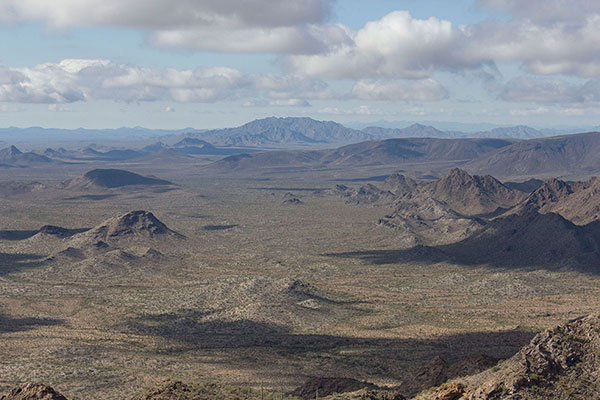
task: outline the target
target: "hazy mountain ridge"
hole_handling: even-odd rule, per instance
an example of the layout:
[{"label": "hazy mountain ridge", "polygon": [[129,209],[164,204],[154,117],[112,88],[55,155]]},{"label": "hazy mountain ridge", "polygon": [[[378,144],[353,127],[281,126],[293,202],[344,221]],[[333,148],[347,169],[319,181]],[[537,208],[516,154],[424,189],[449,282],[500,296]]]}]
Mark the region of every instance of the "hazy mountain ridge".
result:
[{"label": "hazy mountain ridge", "polygon": [[413,138],[409,139],[391,139],[370,141],[347,145],[333,150],[318,150],[272,151],[254,154],[244,154],[227,157],[214,163],[211,167],[217,170],[244,169],[254,170],[262,168],[287,166],[306,167],[324,167],[369,165],[400,164],[407,161],[415,162],[428,161],[446,161],[465,162],[502,147],[510,145],[512,141],[501,139],[446,139],[424,138]]},{"label": "hazy mountain ridge", "polygon": [[580,174],[589,176],[600,172],[600,133],[596,132],[585,133],[522,141],[498,150],[465,165],[465,169],[473,172],[489,174],[502,177],[519,176],[546,176],[551,175],[555,176]]}]

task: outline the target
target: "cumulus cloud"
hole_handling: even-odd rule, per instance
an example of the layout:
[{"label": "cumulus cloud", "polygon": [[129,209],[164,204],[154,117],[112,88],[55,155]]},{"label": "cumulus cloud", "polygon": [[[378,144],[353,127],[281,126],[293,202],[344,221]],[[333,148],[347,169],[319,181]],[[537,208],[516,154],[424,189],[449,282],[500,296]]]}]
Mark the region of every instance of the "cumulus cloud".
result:
[{"label": "cumulus cloud", "polygon": [[312,53],[322,51],[331,44],[345,40],[345,30],[337,26],[321,26],[330,13],[334,0],[250,0],[244,1],[232,0],[58,0],[41,2],[37,0],[1,0],[0,5],[0,20],[11,22],[41,21],[54,30],[77,26],[124,27],[140,29],[150,32],[150,41],[159,46],[176,47],[223,52]]},{"label": "cumulus cloud", "polygon": [[273,100],[268,103],[268,105],[272,106],[283,107],[311,107],[310,103],[306,100],[305,99],[291,98],[292,99],[287,99]]},{"label": "cumulus cloud", "polygon": [[[0,66],[0,102],[19,103],[63,104],[82,101],[107,100],[130,102],[171,101],[179,103],[209,103],[226,100],[248,99],[255,104],[262,103],[275,106],[310,106],[309,99],[321,99],[340,98],[344,96],[333,91],[322,81],[299,75],[247,74],[235,69],[223,67],[188,69],[154,69],[128,64],[118,64],[105,60],[66,59],[58,63],[45,63],[29,68],[12,68]],[[166,112],[174,110],[170,105]]]},{"label": "cumulus cloud", "polygon": [[194,27],[182,29],[162,30],[155,32],[151,35],[151,41],[158,47],[176,47],[197,50],[203,50],[228,53],[278,53],[311,54],[323,52],[342,43],[350,41],[346,29],[340,25],[324,26],[308,25],[306,26],[276,27],[268,29],[260,28],[245,28],[235,29],[223,28],[207,29],[203,27]]},{"label": "cumulus cloud", "polygon": [[582,84],[576,84],[560,79],[523,76],[508,81],[500,94],[500,98],[507,101],[522,102],[531,102],[543,104],[566,104],[571,103],[590,104],[594,104],[600,101],[600,80],[590,80]]},{"label": "cumulus cloud", "polygon": [[530,21],[494,22],[485,23],[468,28],[468,40],[462,50],[465,57],[473,59],[513,62],[521,63],[531,72],[542,75],[565,74],[588,77],[600,76],[600,15],[590,15],[579,26],[570,26],[565,23],[559,23],[548,26],[534,24]]},{"label": "cumulus cloud", "polygon": [[359,31],[352,33],[352,42],[339,44],[335,49],[324,54],[310,55],[296,55],[289,58],[291,65],[309,75],[342,78],[386,77],[395,78],[428,78],[436,69],[453,70],[459,68],[477,67],[483,62],[478,58],[471,60],[461,56],[458,51],[462,46],[461,42],[465,41],[465,34],[461,29],[453,27],[452,23],[432,17],[426,20],[413,19],[408,11],[395,11],[376,21],[369,22]]},{"label": "cumulus cloud", "polygon": [[420,101],[424,102],[437,101],[444,99],[448,97],[448,92],[438,81],[431,79],[426,79],[409,82],[387,81],[378,80],[374,81],[368,81],[362,80],[356,83],[352,90],[352,95],[356,98],[365,100],[404,101]]},{"label": "cumulus cloud", "polygon": [[596,0],[529,0],[525,1],[521,0],[478,0],[478,5],[493,8],[505,11],[520,18],[524,18],[542,24],[551,24],[561,22],[577,23],[586,20],[588,16],[595,14],[600,14],[600,3]]},{"label": "cumulus cloud", "polygon": [[255,87],[259,90],[264,91],[268,98],[282,100],[293,98],[300,96],[315,100],[338,99],[344,96],[332,90],[324,81],[297,74],[280,75],[274,74],[263,74],[255,77]]},{"label": "cumulus cloud", "polygon": [[111,26],[134,27],[150,29],[171,28],[198,25],[212,26],[225,25],[232,27],[256,27],[265,28],[322,22],[330,12],[333,0],[281,0],[276,2],[269,0],[191,0],[56,0],[49,2],[34,0],[3,0],[0,4],[0,18],[6,21],[18,22],[35,20],[44,22],[51,27],[62,28],[76,26]]},{"label": "cumulus cloud", "polygon": [[177,70],[173,69],[155,70],[132,65],[115,64],[105,60],[86,60],[69,59],[56,63],[44,63],[31,68],[10,69],[5,67],[0,70],[0,101],[20,103],[42,103],[53,104],[92,100],[107,99],[129,102],[172,100],[182,103],[191,102],[211,102],[235,97],[237,92],[251,84],[251,79],[239,71],[228,68],[209,68],[190,70]]},{"label": "cumulus cloud", "polygon": [[359,105],[361,106],[350,108],[326,107],[321,109],[318,111],[320,114],[333,115],[386,115],[381,109],[377,108],[373,108],[367,105]]},{"label": "cumulus cloud", "polygon": [[[352,41],[328,47],[332,50],[310,55],[291,55],[288,59],[292,67],[308,75],[333,78],[398,78],[421,79],[431,77],[438,71],[476,71],[493,70],[497,62],[518,62],[533,73],[542,75],[565,74],[588,77],[600,76],[600,13],[580,14],[577,25],[564,20],[551,24],[544,24],[528,19],[519,19],[508,21],[488,21],[473,25],[453,26],[451,22],[433,18],[425,20],[413,18],[407,11],[395,11],[378,20],[369,22],[361,29],[355,32],[347,32]],[[596,11],[600,6],[589,5],[590,11]]]}]

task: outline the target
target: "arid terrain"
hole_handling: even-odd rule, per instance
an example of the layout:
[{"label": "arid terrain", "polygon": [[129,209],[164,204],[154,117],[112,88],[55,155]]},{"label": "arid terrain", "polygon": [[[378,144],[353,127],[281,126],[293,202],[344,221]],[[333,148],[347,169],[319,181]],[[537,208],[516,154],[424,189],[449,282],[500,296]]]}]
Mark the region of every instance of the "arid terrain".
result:
[{"label": "arid terrain", "polygon": [[[437,396],[435,387],[449,381],[457,397],[475,392],[484,399],[509,380],[515,393],[526,387],[532,399],[545,398],[543,386],[556,382],[583,396],[596,388],[576,381],[569,366],[585,358],[592,347],[571,349],[561,367],[522,372],[520,358],[545,335],[528,345],[538,332],[598,311],[600,304],[600,244],[598,180],[586,174],[568,173],[569,181],[513,170],[495,177],[475,172],[484,156],[491,168],[512,144],[506,139],[413,139],[391,150],[388,141],[370,142],[341,149],[259,153],[245,156],[211,155],[165,149],[125,160],[55,157],[49,162],[7,147],[4,161],[15,165],[0,167],[0,388],[3,392],[30,381],[49,385],[67,397],[76,399],[265,398],[364,398],[383,399]],[[409,152],[405,144],[429,149],[419,155]],[[574,332],[584,338],[587,326],[577,325]],[[525,387],[519,376],[536,374]],[[273,167],[274,158],[287,165]],[[47,390],[29,386],[32,392]]]}]

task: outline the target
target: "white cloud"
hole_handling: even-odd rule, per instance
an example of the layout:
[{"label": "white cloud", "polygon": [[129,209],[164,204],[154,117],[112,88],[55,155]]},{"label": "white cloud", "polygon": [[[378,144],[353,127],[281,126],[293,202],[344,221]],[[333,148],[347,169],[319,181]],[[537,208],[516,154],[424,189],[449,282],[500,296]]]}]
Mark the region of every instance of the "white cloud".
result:
[{"label": "white cloud", "polygon": [[175,112],[175,108],[171,106],[167,106],[166,108],[165,106],[164,112],[168,113],[172,113]]},{"label": "white cloud", "polygon": [[329,0],[248,0],[244,1],[234,0],[61,0],[46,1],[32,0],[1,0],[0,9],[3,20],[16,22],[36,20],[44,22],[49,26],[59,28],[78,26],[114,26],[135,27],[148,29],[159,28],[169,28],[199,25],[211,26],[220,25],[227,25],[231,27],[277,27],[322,22],[330,12],[333,1]]},{"label": "white cloud", "polygon": [[564,116],[570,117],[571,116],[581,116],[585,115],[585,110],[580,108],[566,108],[568,109],[563,109],[559,111],[560,114]]},{"label": "white cloud", "polygon": [[547,107],[540,106],[540,107],[533,109],[517,109],[509,110],[509,114],[513,116],[524,116],[539,115],[546,114],[550,111]]},{"label": "white cloud", "polygon": [[168,100],[184,103],[189,102],[211,102],[236,97],[238,92],[251,84],[251,79],[239,71],[228,68],[210,68],[191,70],[177,70],[173,69],[159,70],[148,69],[137,66],[116,64],[103,60],[84,60],[68,59],[57,64],[49,63],[38,65],[32,68],[1,69],[0,77],[11,77],[0,81],[0,101],[19,103],[45,103],[50,104],[105,99],[129,102]]},{"label": "white cloud", "polygon": [[332,90],[324,81],[296,74],[281,75],[273,74],[263,74],[255,77],[255,87],[259,90],[264,91],[267,96],[272,99],[287,99],[299,97],[316,100],[337,99],[344,96]]},{"label": "white cloud", "polygon": [[268,103],[270,106],[287,107],[310,107],[310,103],[306,100],[305,99],[291,98],[292,99],[278,100],[273,100]]},{"label": "white cloud", "polygon": [[253,104],[280,106],[310,106],[309,99],[343,98],[343,96],[332,91],[325,82],[298,75],[247,74],[235,69],[224,67],[217,67],[179,70],[171,68],[163,69],[152,69],[129,64],[118,64],[105,60],[90,60],[69,59],[56,63],[47,63],[28,68],[16,68],[0,67],[0,102],[57,104],[99,100],[109,100],[129,102],[172,101],[179,103],[209,103],[225,100],[250,99]]},{"label": "white cloud", "polygon": [[204,50],[227,53],[279,53],[312,54],[326,51],[333,46],[350,41],[345,28],[340,25],[325,26],[311,25],[295,26],[275,27],[267,29],[263,28],[245,28],[231,29],[227,27],[218,27],[211,29],[204,27],[192,27],[183,29],[163,30],[155,32],[151,35],[152,43],[160,47],[176,47],[197,50]]},{"label": "white cloud", "polygon": [[339,42],[345,36],[344,29],[336,26],[321,26],[330,13],[334,0],[242,0],[66,0],[41,1],[37,0],[1,0],[0,5],[0,20],[11,22],[41,21],[54,30],[78,26],[125,27],[145,30],[150,33],[151,41],[159,46],[182,47],[192,49],[225,52],[289,52],[312,53],[324,50],[331,41]]},{"label": "white cloud", "polygon": [[600,80],[590,80],[582,84],[571,83],[561,79],[543,77],[523,76],[511,80],[507,82],[499,97],[505,101],[522,102],[530,102],[542,104],[567,104],[571,103],[588,104],[597,104],[600,100]]},{"label": "white cloud", "polygon": [[377,108],[373,108],[367,105],[361,105],[356,107],[350,108],[326,107],[323,108],[318,111],[319,114],[334,115],[386,115],[381,109]]},{"label": "white cloud", "polygon": [[387,81],[378,80],[376,81],[368,81],[362,80],[357,82],[352,89],[352,95],[356,98],[364,100],[405,101],[425,101],[425,102],[442,100],[448,97],[448,93],[444,87],[438,82],[432,79],[426,79],[409,82]]},{"label": "white cloud", "polygon": [[585,19],[591,15],[600,13],[600,3],[596,0],[491,0],[478,0],[478,4],[482,6],[494,8],[506,11],[515,16],[531,20],[543,24],[550,24],[558,22],[565,22],[576,23]]},{"label": "white cloud", "polygon": [[498,23],[485,23],[467,28],[469,39],[462,51],[465,57],[474,60],[478,58],[482,63],[486,60],[521,63],[531,72],[544,75],[565,74],[587,77],[600,76],[600,15],[589,15],[578,25],[571,25],[567,23],[557,23],[549,26],[539,25],[527,20]]},{"label": "white cloud", "polygon": [[450,22],[432,17],[426,20],[415,19],[406,11],[395,11],[378,20],[367,23],[363,28],[352,34],[352,43],[342,43],[331,51],[316,55],[296,55],[288,58],[292,66],[308,75],[341,78],[387,77],[396,78],[426,78],[432,75],[434,71],[440,69],[449,70],[460,68],[479,67],[480,60],[469,60],[456,55],[465,34],[459,29],[454,28]]}]

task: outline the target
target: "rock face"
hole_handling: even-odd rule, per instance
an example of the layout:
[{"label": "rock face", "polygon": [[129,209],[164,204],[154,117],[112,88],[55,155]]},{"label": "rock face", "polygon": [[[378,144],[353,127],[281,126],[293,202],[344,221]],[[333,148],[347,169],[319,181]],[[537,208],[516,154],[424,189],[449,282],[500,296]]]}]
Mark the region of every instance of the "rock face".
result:
[{"label": "rock face", "polygon": [[415,398],[421,400],[437,400],[442,399],[459,400],[490,400],[517,399],[521,400],[572,399],[597,399],[600,392],[600,314],[594,314],[587,317],[574,320],[538,334],[516,354],[493,369],[487,370],[479,374],[459,379],[443,386],[431,393],[425,393]]},{"label": "rock face", "polygon": [[137,185],[173,185],[168,181],[151,177],[147,177],[128,171],[116,169],[95,169],[79,177],[63,182],[62,187],[68,189],[88,189],[99,188],[106,189]]},{"label": "rock face", "polygon": [[14,388],[7,393],[0,396],[0,400],[66,400],[68,399],[50,387],[41,384],[27,383]]},{"label": "rock face", "polygon": [[470,399],[477,400],[508,399],[566,399],[570,398],[591,399],[596,398],[600,392],[600,314],[594,314],[582,319],[578,319],[543,332],[534,337],[531,342],[503,364],[498,372],[471,391]]},{"label": "rock face", "polygon": [[452,210],[445,204],[432,198],[431,197],[406,197],[396,203],[394,212],[379,220],[379,224],[394,229],[403,237],[406,244],[412,246],[422,244],[440,244],[453,243],[467,238],[482,228],[485,224],[481,220],[464,216]]}]

